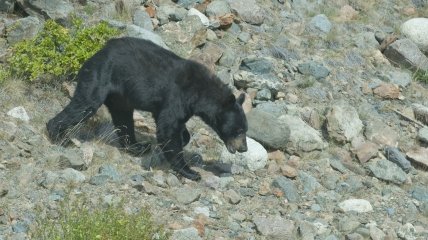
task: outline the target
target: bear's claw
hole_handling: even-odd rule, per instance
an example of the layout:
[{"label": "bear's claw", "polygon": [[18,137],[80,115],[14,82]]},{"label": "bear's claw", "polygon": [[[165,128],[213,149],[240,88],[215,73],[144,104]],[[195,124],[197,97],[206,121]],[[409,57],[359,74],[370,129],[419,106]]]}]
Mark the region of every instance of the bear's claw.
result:
[{"label": "bear's claw", "polygon": [[187,166],[183,167],[177,169],[174,169],[175,171],[184,177],[194,181],[199,181],[201,179],[201,175],[197,172],[191,169]]}]

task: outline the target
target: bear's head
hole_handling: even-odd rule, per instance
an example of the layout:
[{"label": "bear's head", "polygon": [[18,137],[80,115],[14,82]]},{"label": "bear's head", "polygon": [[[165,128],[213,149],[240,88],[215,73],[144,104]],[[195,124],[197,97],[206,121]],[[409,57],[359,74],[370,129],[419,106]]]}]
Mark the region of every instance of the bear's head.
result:
[{"label": "bear's head", "polygon": [[237,99],[232,95],[225,102],[221,111],[217,116],[216,123],[216,131],[220,138],[222,139],[230,153],[241,152],[247,151],[246,133],[248,129],[247,120],[244,112],[242,108],[242,105],[245,99],[245,95],[243,92]]}]

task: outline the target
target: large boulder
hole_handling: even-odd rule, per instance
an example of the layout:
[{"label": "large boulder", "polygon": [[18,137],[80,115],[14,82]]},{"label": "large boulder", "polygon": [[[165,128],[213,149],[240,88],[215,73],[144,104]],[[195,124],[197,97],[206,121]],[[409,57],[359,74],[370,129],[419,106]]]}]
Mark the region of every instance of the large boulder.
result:
[{"label": "large boulder", "polygon": [[63,20],[67,19],[70,14],[74,11],[74,7],[69,1],[61,0],[16,0],[21,5],[25,12],[29,14],[30,16],[43,17],[56,20]]},{"label": "large boulder", "polygon": [[419,48],[421,50],[425,52],[428,52],[428,18],[414,18],[404,22],[401,26],[401,30],[402,34],[413,41]]}]

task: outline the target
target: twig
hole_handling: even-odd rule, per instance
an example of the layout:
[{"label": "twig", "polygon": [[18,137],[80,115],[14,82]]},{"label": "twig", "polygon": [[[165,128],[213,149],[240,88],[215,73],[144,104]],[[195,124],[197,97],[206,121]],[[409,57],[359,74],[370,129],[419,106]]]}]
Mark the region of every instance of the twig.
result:
[{"label": "twig", "polygon": [[405,115],[397,110],[390,108],[390,110],[391,110],[398,114],[407,120],[415,123],[421,127],[423,127],[427,126],[417,120]]}]

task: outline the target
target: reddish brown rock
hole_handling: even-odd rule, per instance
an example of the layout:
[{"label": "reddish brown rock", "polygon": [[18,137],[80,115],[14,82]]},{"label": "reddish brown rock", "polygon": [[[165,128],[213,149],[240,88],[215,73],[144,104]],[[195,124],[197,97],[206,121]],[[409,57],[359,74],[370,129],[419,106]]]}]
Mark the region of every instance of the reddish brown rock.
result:
[{"label": "reddish brown rock", "polygon": [[398,99],[400,95],[400,89],[396,85],[388,83],[383,83],[374,89],[374,94],[382,98],[387,99]]},{"label": "reddish brown rock", "polygon": [[408,159],[409,158],[412,162],[416,163],[416,164],[426,168],[428,167],[428,148],[424,148],[420,147],[411,150],[406,153]]},{"label": "reddish brown rock", "polygon": [[268,159],[276,161],[277,163],[284,162],[286,157],[285,158],[285,154],[282,151],[278,150],[271,152],[268,153]]},{"label": "reddish brown rock", "polygon": [[284,165],[280,166],[280,167],[282,174],[283,175],[289,178],[295,178],[298,174],[297,169],[288,165]]},{"label": "reddish brown rock", "polygon": [[353,149],[354,155],[355,153],[358,159],[361,163],[364,163],[373,158],[377,155],[378,151],[378,145],[374,143],[370,142],[366,142],[359,145],[355,148]]},{"label": "reddish brown rock", "polygon": [[348,5],[346,5],[342,7],[339,12],[339,20],[344,21],[348,21],[356,19],[358,16],[358,14],[359,12],[355,10],[352,6]]}]

